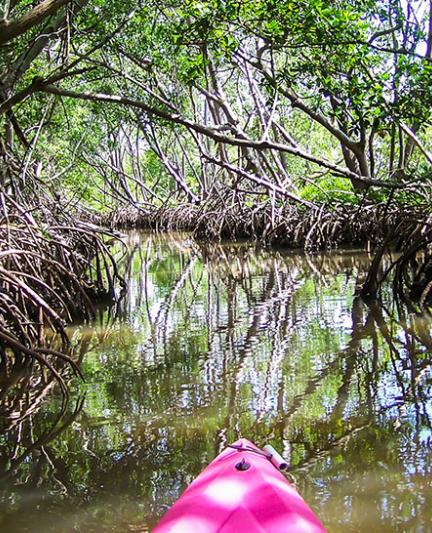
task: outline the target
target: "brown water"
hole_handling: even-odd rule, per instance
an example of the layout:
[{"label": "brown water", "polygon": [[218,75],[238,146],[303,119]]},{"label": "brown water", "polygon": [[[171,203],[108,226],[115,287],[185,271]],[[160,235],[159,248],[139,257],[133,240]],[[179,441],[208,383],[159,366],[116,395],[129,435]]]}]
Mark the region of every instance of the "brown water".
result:
[{"label": "brown water", "polygon": [[[270,443],[290,459],[291,475],[298,489],[330,531],[432,531],[431,385],[432,341],[431,318],[397,310],[388,293],[382,305],[367,305],[354,298],[355,286],[363,279],[371,257],[356,251],[311,256],[262,250],[246,245],[199,248],[186,236],[130,234],[131,255],[125,268],[130,284],[126,297],[114,308],[101,310],[95,324],[80,324],[71,330],[87,382],[71,381],[71,397],[62,412],[61,398],[49,375],[31,377],[32,392],[6,394],[14,387],[3,379],[0,412],[0,530],[6,532],[147,531],[188,484],[226,444],[242,435],[261,445]],[[18,385],[23,381],[22,373],[14,377]]]}]

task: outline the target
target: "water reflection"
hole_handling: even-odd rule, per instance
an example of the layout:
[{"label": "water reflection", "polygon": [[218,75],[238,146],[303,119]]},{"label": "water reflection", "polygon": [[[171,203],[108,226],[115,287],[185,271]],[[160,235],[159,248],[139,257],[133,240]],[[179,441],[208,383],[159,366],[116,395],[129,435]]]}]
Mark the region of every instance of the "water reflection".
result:
[{"label": "water reflection", "polygon": [[58,416],[59,398],[52,394],[25,418],[32,432],[33,441],[22,433],[25,442],[35,442],[35,435],[51,434],[50,442],[35,445],[9,476],[16,453],[17,430],[5,425],[1,441],[2,517],[0,527],[7,531],[146,531],[198,472],[228,442],[242,435],[262,445],[269,441],[291,458],[290,472],[303,495],[331,531],[401,530],[428,531],[432,516],[431,462],[431,320],[398,310],[389,297],[381,304],[364,302],[354,296],[371,260],[366,254],[353,251],[309,256],[293,253],[283,254],[244,245],[199,247],[185,236],[130,235],[131,253],[124,267],[130,281],[128,295],[114,308],[102,310],[95,324],[77,326],[73,331],[75,346],[85,355],[82,366],[87,382],[84,386],[74,385],[76,397],[86,391],[84,406],[71,403],[63,409],[61,431],[50,430]]}]

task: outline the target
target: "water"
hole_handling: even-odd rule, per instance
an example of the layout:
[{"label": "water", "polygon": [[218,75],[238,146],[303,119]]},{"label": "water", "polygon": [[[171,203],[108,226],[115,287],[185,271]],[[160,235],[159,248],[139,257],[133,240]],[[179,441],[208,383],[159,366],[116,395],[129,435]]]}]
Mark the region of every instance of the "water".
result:
[{"label": "water", "polygon": [[[431,386],[432,343],[430,318],[398,310],[387,293],[383,305],[365,304],[354,297],[356,285],[363,279],[371,258],[363,252],[349,251],[310,256],[261,250],[247,244],[200,248],[184,235],[159,236],[133,233],[129,237],[132,253],[125,268],[130,283],[127,295],[116,308],[101,309],[94,324],[79,324],[70,329],[87,383],[71,380],[71,397],[62,410],[61,398],[49,375],[14,376],[16,385],[2,377],[0,456],[0,529],[5,532],[148,531],[187,485],[226,444],[243,435],[261,445],[270,443],[290,459],[290,477],[330,531],[432,531]],[[19,395],[16,391],[27,379],[32,381],[32,391]]]}]

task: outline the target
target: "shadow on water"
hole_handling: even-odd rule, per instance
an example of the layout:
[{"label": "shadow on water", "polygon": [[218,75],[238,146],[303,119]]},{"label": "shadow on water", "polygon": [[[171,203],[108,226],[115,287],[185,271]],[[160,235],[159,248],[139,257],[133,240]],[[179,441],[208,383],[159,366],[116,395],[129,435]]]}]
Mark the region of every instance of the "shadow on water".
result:
[{"label": "shadow on water", "polygon": [[270,442],[290,458],[290,477],[330,531],[426,531],[432,519],[431,448],[432,320],[397,308],[388,291],[381,303],[366,303],[354,296],[372,259],[364,252],[348,251],[310,256],[264,250],[248,245],[225,245],[200,248],[184,235],[161,236],[130,233],[130,254],[124,266],[129,283],[128,295],[114,308],[101,309],[96,323],[78,325],[71,330],[76,349],[82,354],[86,384],[72,383],[69,403],[65,406],[47,376],[34,377],[24,369],[14,383],[15,395],[5,383],[14,374],[3,368],[0,449],[0,530],[13,531],[143,531],[152,526],[190,481],[229,442],[242,435],[261,445]]}]

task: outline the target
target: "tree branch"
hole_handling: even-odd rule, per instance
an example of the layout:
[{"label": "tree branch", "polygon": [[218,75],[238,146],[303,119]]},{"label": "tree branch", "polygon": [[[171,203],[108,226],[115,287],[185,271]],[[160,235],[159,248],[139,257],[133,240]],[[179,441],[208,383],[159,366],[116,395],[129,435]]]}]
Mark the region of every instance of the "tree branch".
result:
[{"label": "tree branch", "polygon": [[266,140],[257,141],[247,138],[231,137],[220,133],[211,128],[192,121],[178,114],[171,113],[162,109],[155,108],[150,106],[144,102],[119,95],[110,95],[102,93],[80,93],[59,88],[52,85],[42,85],[39,91],[61,96],[90,101],[98,101],[115,104],[119,104],[140,109],[144,111],[150,115],[154,115],[167,121],[185,126],[187,128],[202,134],[214,140],[214,141],[233,146],[244,147],[249,147],[258,150],[275,150],[296,156],[328,169],[340,176],[347,178],[356,180],[370,186],[375,186],[393,189],[403,187],[402,185],[383,181],[362,176],[328,161],[312,155],[300,149]]},{"label": "tree branch", "polygon": [[43,0],[43,1],[21,17],[19,19],[10,21],[8,20],[3,20],[0,24],[0,46],[5,44],[26,32],[33,27],[43,22],[47,18],[58,11],[63,6],[71,2],[71,0]]}]

